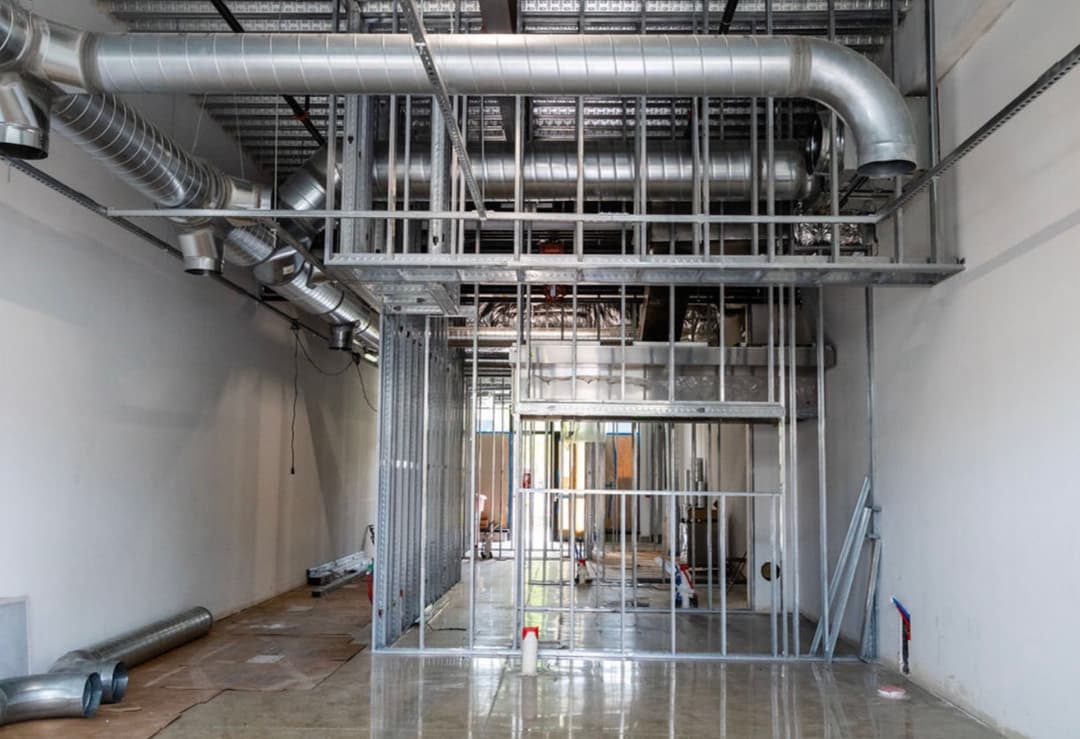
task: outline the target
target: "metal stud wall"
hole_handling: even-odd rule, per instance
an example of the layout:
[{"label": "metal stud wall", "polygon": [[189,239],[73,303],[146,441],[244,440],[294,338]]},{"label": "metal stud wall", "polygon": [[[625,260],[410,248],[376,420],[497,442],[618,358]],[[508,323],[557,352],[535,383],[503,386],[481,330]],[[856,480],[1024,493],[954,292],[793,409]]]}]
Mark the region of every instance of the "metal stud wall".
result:
[{"label": "metal stud wall", "polygon": [[462,443],[463,439],[464,384],[460,353],[448,349],[446,319],[384,316],[380,357],[380,399],[378,520],[376,532],[377,558],[374,599],[374,643],[377,648],[391,644],[423,615],[421,604],[431,605],[460,580],[464,500]]}]

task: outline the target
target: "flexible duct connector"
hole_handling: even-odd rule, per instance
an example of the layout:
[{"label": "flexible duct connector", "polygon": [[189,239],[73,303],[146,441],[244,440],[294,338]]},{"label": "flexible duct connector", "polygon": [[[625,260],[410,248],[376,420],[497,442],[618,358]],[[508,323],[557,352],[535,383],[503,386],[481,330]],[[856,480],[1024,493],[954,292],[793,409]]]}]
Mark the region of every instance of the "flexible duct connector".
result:
[{"label": "flexible duct connector", "polygon": [[0,725],[38,719],[57,718],[86,718],[94,715],[100,706],[102,698],[102,682],[97,672],[58,672],[10,679],[0,681]]},{"label": "flexible duct connector", "polygon": [[253,267],[264,262],[272,256],[278,247],[278,238],[272,229],[262,225],[248,226],[231,229],[224,240],[224,259],[231,264],[242,267]]},{"label": "flexible duct connector", "polygon": [[[891,176],[909,173],[916,167],[915,124],[902,96],[885,74],[863,55],[831,41],[793,36],[756,37],[681,35],[438,34],[429,36],[429,47],[451,95],[582,95],[716,97],[798,97],[812,99],[835,110],[852,131],[862,175]],[[91,34],[39,19],[19,9],[11,0],[0,0],[0,69],[21,69],[50,80],[101,92],[166,93],[431,94],[430,81],[410,36],[403,34]]]},{"label": "flexible duct connector", "polygon": [[89,153],[140,193],[165,208],[218,207],[224,200],[227,186],[225,177],[209,164],[188,154],[171,139],[145,120],[129,106],[113,96],[101,95],[70,94],[59,96],[53,103],[53,119],[58,131]]}]

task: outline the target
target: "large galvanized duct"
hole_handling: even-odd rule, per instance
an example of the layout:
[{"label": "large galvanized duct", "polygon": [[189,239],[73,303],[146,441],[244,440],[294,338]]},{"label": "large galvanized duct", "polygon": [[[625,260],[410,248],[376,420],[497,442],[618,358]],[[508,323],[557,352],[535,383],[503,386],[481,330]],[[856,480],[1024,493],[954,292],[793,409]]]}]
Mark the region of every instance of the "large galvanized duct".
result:
[{"label": "large galvanized duct", "polygon": [[[800,97],[814,100],[835,110],[848,126],[856,143],[860,173],[870,176],[893,176],[912,172],[916,161],[915,127],[905,101],[888,77],[863,55],[837,44],[815,38],[670,35],[449,34],[429,36],[429,47],[451,95],[578,95],[724,97]],[[410,36],[403,34],[99,34],[83,32],[33,16],[10,0],[0,0],[0,70],[21,69],[48,80],[102,92],[189,93],[431,94],[430,81]]]},{"label": "large galvanized duct", "polygon": [[[576,196],[577,174],[576,142],[535,142],[526,147],[522,162],[522,173],[525,196],[529,199],[571,199]],[[636,178],[636,154],[622,141],[586,141],[584,155],[585,198],[594,199],[629,199],[633,197]],[[659,141],[649,143],[646,161],[649,200],[682,201],[690,199],[693,191],[695,166],[690,146],[687,142]],[[705,169],[710,181],[710,195],[715,201],[752,201],[753,154],[745,143],[716,140],[710,143],[711,162]],[[808,199],[816,193],[816,180],[810,172],[806,144],[782,140],[775,145],[776,198],[782,201],[799,201]],[[478,149],[472,158],[474,172],[487,200],[509,200],[513,199],[515,161],[512,147],[489,143],[482,155]],[[426,153],[413,151],[409,168],[411,197],[426,199],[431,178],[430,160]],[[382,150],[375,156],[374,179],[376,193],[385,196],[389,174],[387,151]],[[759,198],[766,195],[768,163],[763,155],[759,160]],[[404,192],[405,170],[403,152],[398,152],[396,174],[399,194]]]},{"label": "large galvanized duct", "polygon": [[149,123],[129,106],[113,96],[78,94],[59,95],[53,102],[52,117],[58,131],[90,154],[137,191],[164,208],[218,208],[224,201],[228,188],[226,176],[210,164],[186,153],[180,146]]},{"label": "large galvanized duct", "polygon": [[165,618],[119,636],[90,646],[81,651],[99,660],[114,660],[123,663],[129,667],[134,667],[162,654],[208,634],[213,624],[212,614],[204,607],[195,607],[171,617]]},{"label": "large galvanized duct", "polygon": [[[256,210],[266,204],[266,196],[259,186],[227,176],[212,165],[193,156],[117,98],[109,95],[66,94],[56,97],[52,115],[58,131],[102,162],[105,166],[157,204],[167,208],[239,208]],[[222,259],[245,268],[270,260],[279,247],[274,231],[264,226],[238,227],[223,219],[206,219],[188,224],[199,227],[181,235],[187,270],[203,272],[213,268],[206,263]],[[300,280],[294,276],[288,282],[267,284],[303,310],[324,318],[333,325],[357,324],[357,338],[371,345],[378,346],[377,315],[340,289],[315,279]],[[319,278],[318,270],[290,250],[280,257],[294,266],[292,272]],[[206,244],[216,244],[219,238],[224,238],[224,249],[208,256]]]},{"label": "large galvanized duct", "polygon": [[57,718],[86,718],[94,715],[100,706],[102,695],[101,679],[96,672],[59,672],[0,680],[0,725],[38,719]]}]

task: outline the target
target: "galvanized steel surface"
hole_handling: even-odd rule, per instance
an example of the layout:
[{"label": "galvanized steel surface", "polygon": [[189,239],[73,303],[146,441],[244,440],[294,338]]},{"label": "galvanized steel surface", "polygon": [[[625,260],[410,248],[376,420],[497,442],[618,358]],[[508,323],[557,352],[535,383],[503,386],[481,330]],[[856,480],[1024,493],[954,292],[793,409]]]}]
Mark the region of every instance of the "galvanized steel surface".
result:
[{"label": "galvanized steel surface", "polygon": [[58,672],[0,680],[0,725],[30,720],[50,718],[84,718],[94,715],[100,706],[102,695],[101,679],[96,672]]}]

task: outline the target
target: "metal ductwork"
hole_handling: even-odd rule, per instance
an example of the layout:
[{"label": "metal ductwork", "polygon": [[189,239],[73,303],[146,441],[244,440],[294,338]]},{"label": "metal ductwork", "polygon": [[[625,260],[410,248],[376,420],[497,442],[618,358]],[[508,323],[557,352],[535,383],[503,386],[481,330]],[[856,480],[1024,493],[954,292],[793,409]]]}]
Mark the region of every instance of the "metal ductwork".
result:
[{"label": "metal ductwork", "polygon": [[132,108],[114,96],[77,94],[57,95],[53,103],[52,114],[57,130],[93,156],[135,189],[164,208],[241,208],[254,210],[269,207],[269,196],[260,185],[235,179],[222,173],[214,166],[185,152],[179,145],[144,119]]},{"label": "metal ductwork", "polygon": [[46,718],[89,717],[95,714],[101,703],[117,703],[124,697],[128,684],[128,669],[208,634],[214,621],[208,609],[196,607],[172,617],[160,620],[115,638],[65,654],[44,674],[0,680],[0,724]]},{"label": "metal ductwork", "polygon": [[110,704],[120,702],[126,693],[128,685],[128,674],[127,667],[123,662],[113,659],[102,659],[85,650],[76,650],[63,655],[50,669],[49,673],[80,673],[84,675],[95,673],[99,675],[101,687],[101,703]]},{"label": "metal ductwork", "polygon": [[[904,99],[886,75],[864,56],[844,46],[815,38],[678,35],[438,34],[429,36],[429,48],[450,94],[485,95],[577,95],[723,97],[798,97],[812,99],[835,110],[846,123],[856,143],[860,174],[879,177],[907,174],[916,167],[916,130]],[[10,0],[0,0],[0,70],[23,70],[44,79],[93,91],[128,93],[164,93],[431,94],[430,81],[410,36],[403,34],[100,34],[83,32],[33,16]]]},{"label": "metal ductwork", "polygon": [[[115,96],[103,95],[67,94],[56,98],[52,114],[58,130],[143,194],[165,208],[224,208],[258,210],[269,206],[269,198],[262,186],[227,176],[212,165],[189,154]],[[184,220],[185,228],[179,239],[186,271],[199,275],[220,271],[222,259],[241,267],[251,267],[266,262],[280,250],[277,235],[269,227],[242,225],[221,218]],[[289,280],[268,282],[270,287],[302,309],[337,325],[355,325],[357,339],[378,347],[378,315],[339,288],[328,284],[319,269],[300,260]],[[291,250],[283,258],[293,264],[298,257]],[[0,4],[0,20],[4,6]]]},{"label": "metal ductwork", "polygon": [[0,680],[0,725],[38,719],[57,718],[86,718],[96,714],[102,699],[102,682],[97,672],[57,672]]},{"label": "metal ductwork", "polygon": [[187,273],[197,275],[218,274],[222,272],[223,255],[219,240],[212,227],[203,226],[194,230],[180,233],[178,239],[183,258],[184,269]]},{"label": "metal ductwork", "polygon": [[[522,164],[524,193],[527,199],[572,199],[576,196],[577,176],[576,142],[533,142],[525,148]],[[630,199],[634,196],[637,164],[635,152],[622,141],[586,141],[584,155],[585,198]],[[691,198],[695,181],[695,165],[690,146],[687,142],[658,141],[649,143],[646,161],[646,179],[649,200],[684,201]],[[711,200],[747,202],[753,199],[753,154],[746,143],[715,140],[710,143],[711,165],[706,165]],[[791,141],[780,141],[775,148],[776,198],[782,201],[802,201],[814,196],[819,188],[809,166],[807,145]],[[512,146],[487,144],[482,156],[479,150],[472,152],[473,171],[487,200],[513,200],[515,160]],[[413,151],[409,171],[411,198],[426,199],[431,178],[430,160],[426,151]],[[376,154],[373,174],[376,192],[384,197],[389,174],[387,153],[383,150]],[[404,194],[405,169],[403,152],[398,152],[396,172],[397,193]],[[759,159],[759,198],[766,195],[768,161],[762,155]]]},{"label": "metal ductwork", "polygon": [[49,110],[49,92],[31,78],[23,78],[13,74],[0,74],[0,155],[27,160],[43,159],[48,156],[50,127]]},{"label": "metal ductwork", "polygon": [[134,667],[169,651],[208,634],[213,624],[213,617],[209,610],[203,607],[195,607],[174,616],[160,620],[112,639],[95,644],[80,651],[96,659],[121,662],[130,668]]}]

